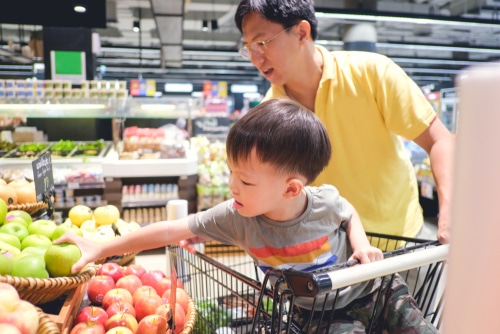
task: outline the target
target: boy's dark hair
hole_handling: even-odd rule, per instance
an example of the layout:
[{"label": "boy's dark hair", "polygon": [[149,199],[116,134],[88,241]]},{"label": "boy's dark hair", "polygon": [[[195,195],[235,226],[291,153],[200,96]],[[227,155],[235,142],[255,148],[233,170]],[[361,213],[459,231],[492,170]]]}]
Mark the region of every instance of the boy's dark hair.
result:
[{"label": "boy's dark hair", "polygon": [[249,158],[254,147],[261,162],[271,164],[276,167],[279,174],[299,174],[307,179],[307,184],[313,181],[329,162],[331,155],[331,144],[326,129],[314,113],[303,108],[293,101],[286,99],[271,99],[260,104],[253,108],[244,116],[233,125],[229,132],[226,142],[226,150],[228,159],[235,163],[239,160],[245,160]]},{"label": "boy's dark hair", "polygon": [[244,16],[252,12],[256,12],[266,19],[273,22],[281,24],[285,29],[294,26],[302,20],[308,21],[311,27],[311,36],[313,40],[316,40],[318,36],[318,23],[315,15],[314,4],[313,0],[242,0],[238,6],[235,15],[235,24],[242,34],[242,24]]}]

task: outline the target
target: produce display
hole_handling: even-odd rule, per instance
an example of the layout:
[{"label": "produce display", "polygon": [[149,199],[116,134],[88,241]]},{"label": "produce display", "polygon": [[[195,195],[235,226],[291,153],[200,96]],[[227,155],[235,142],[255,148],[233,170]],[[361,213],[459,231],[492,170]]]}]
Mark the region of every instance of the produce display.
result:
[{"label": "produce display", "polygon": [[15,333],[24,334],[36,334],[39,327],[39,317],[38,312],[35,306],[29,302],[21,299],[16,289],[11,285],[6,283],[0,282],[0,333],[7,334]]},{"label": "produce display", "polygon": [[36,195],[35,184],[31,181],[27,181],[24,177],[19,179],[15,179],[9,182],[5,181],[4,179],[0,179],[0,198],[4,200],[8,205],[13,205],[29,203],[36,203]]},{"label": "produce display", "polygon": [[34,159],[47,152],[49,152],[53,158],[89,157],[103,156],[111,146],[111,143],[103,140],[98,140],[87,142],[76,142],[72,140],[62,140],[62,139],[57,142],[42,142],[44,143],[37,142],[20,144],[11,148],[11,150],[3,154],[2,158],[15,158]]},{"label": "produce display", "polygon": [[[100,266],[95,277],[91,278],[87,285],[87,294],[90,304],[81,308],[76,317],[75,322],[70,334],[85,333],[92,327],[92,333],[113,334],[111,333],[132,334],[163,333],[179,333],[183,331],[188,309],[189,297],[183,288],[181,280],[177,282],[175,310],[171,311],[169,300],[171,292],[171,279],[163,271],[157,270],[148,271],[140,265],[133,264],[123,267],[115,263],[109,262]],[[176,328],[174,332],[169,327],[168,323],[171,317],[173,311],[174,312]]]}]

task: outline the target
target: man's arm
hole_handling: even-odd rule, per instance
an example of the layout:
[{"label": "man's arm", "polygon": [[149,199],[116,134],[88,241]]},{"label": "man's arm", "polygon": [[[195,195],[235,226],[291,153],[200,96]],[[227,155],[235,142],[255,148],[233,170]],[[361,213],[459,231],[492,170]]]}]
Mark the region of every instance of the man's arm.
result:
[{"label": "man's arm", "polygon": [[449,243],[450,239],[450,202],[452,182],[452,176],[455,148],[455,140],[452,135],[437,116],[428,128],[413,141],[425,150],[429,156],[431,168],[437,189],[439,205],[438,234],[437,237],[441,243]]}]

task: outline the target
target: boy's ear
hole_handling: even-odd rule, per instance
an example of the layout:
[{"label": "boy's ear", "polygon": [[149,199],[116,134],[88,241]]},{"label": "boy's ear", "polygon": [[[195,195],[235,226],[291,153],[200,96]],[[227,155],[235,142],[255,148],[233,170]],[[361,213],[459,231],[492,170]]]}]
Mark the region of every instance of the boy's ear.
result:
[{"label": "boy's ear", "polygon": [[302,191],[304,186],[303,182],[299,179],[295,178],[290,178],[292,179],[287,180],[287,184],[285,193],[284,194],[285,198],[292,198],[297,196],[301,194]]}]

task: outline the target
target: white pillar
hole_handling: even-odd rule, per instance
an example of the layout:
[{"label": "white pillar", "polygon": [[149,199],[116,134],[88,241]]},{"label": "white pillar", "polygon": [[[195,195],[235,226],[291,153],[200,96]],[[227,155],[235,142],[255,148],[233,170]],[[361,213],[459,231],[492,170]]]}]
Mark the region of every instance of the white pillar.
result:
[{"label": "white pillar", "polygon": [[500,202],[500,155],[498,151],[500,144],[500,95],[498,91],[500,84],[500,63],[474,67],[465,71],[458,77],[459,119],[459,130],[457,134],[457,148],[454,173],[454,186],[452,202],[451,238],[448,275],[444,314],[444,333],[454,334],[485,333],[495,332],[498,327],[498,302],[500,298],[500,252],[498,245],[500,234],[500,216],[498,209]]}]

